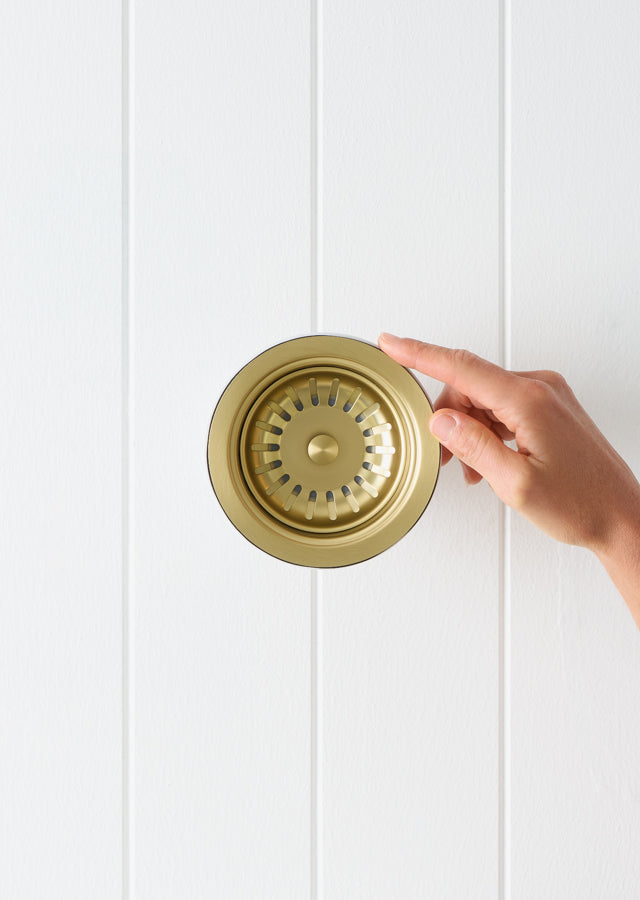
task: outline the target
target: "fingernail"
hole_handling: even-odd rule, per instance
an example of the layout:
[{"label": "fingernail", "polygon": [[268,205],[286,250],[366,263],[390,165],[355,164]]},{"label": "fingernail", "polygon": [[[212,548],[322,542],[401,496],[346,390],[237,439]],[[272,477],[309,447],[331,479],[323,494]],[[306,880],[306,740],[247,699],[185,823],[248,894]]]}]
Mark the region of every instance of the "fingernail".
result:
[{"label": "fingernail", "polygon": [[441,441],[446,442],[457,423],[455,419],[452,416],[445,414],[432,417],[429,424],[430,430],[433,435]]},{"label": "fingernail", "polygon": [[397,344],[401,339],[394,335],[387,333],[382,332],[379,337],[379,340],[385,343],[390,346]]}]

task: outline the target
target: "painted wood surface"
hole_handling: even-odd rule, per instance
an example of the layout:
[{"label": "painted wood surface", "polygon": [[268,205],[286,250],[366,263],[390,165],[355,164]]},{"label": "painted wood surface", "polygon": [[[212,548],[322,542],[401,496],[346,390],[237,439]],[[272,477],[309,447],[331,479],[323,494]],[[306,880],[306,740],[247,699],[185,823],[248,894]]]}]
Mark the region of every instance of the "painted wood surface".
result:
[{"label": "painted wood surface", "polygon": [[310,666],[310,573],[274,560],[245,541],[229,523],[212,494],[205,460],[209,422],[218,397],[234,373],[266,346],[309,329],[309,17],[304,5],[243,3],[223,5],[139,3],[136,8],[134,329],[135,443],[135,613],[135,849],[132,888],[136,897],[305,897],[309,890]]},{"label": "painted wood surface", "polygon": [[[530,898],[637,897],[639,870],[640,639],[630,616],[597,562],[580,550],[555,544],[503,510],[486,485],[467,489],[455,463],[443,469],[432,503],[416,527],[386,554],[348,570],[312,572],[275,561],[247,543],[229,524],[209,488],[205,452],[208,424],[221,390],[241,366],[272,343],[313,331],[339,332],[374,341],[382,329],[469,349],[514,367],[561,370],[604,432],[640,475],[640,383],[636,342],[640,327],[640,62],[640,15],[634,4],[557,3],[275,2],[156,4],[131,0],[121,8],[23,5],[1,13],[2,161],[0,382],[5,411],[0,453],[0,710],[0,897],[160,898]],[[433,400],[440,386],[424,378]]]},{"label": "painted wood surface", "polygon": [[[640,328],[640,61],[638,57],[640,11],[635,3],[621,3],[613,10],[591,3],[514,4],[512,24],[512,361],[514,368],[561,370],[592,417],[640,475],[640,369],[638,347]],[[640,770],[640,640],[626,608],[598,562],[585,551],[555,544],[514,517],[511,544],[511,888],[513,897],[634,897],[640,883]]]},{"label": "painted wood surface", "polygon": [[88,9],[65,1],[47,9],[40,4],[10,4],[0,13],[0,207],[0,395],[2,402],[0,453],[0,896],[7,898],[113,898],[120,894],[122,805],[121,732],[121,641],[122,525],[121,502],[121,254],[120,17],[111,3],[95,2]]},{"label": "painted wood surface", "polygon": [[[498,896],[500,509],[485,485],[472,493],[456,468],[443,469],[433,500],[421,520],[399,544],[369,563],[321,575],[319,653],[322,672],[322,897],[331,898]],[[374,340],[382,330],[475,348],[498,361],[500,352],[499,271],[498,15],[494,4],[431,6],[325,2],[323,23],[322,234],[322,328]],[[428,385],[434,401],[438,386]]]}]

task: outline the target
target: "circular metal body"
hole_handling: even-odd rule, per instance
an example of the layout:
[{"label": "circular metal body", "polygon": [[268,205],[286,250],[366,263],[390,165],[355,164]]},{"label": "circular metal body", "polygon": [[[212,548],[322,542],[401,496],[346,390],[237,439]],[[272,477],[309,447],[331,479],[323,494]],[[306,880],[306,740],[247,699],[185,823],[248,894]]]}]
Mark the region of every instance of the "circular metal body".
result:
[{"label": "circular metal body", "polygon": [[227,516],[247,539],[273,556],[292,563],[314,567],[338,567],[366,560],[392,545],[414,525],[426,507],[435,488],[440,464],[440,446],[426,425],[432,408],[421,386],[409,372],[371,344],[345,337],[318,335],[295,339],[272,347],[248,363],[227,386],[213,414],[208,439],[208,465],[212,486]]}]

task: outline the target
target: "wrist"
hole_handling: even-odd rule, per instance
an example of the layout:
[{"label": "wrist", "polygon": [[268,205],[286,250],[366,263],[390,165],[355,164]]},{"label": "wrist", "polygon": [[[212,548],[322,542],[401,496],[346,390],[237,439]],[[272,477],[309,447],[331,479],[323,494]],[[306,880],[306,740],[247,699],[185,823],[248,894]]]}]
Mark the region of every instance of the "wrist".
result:
[{"label": "wrist", "polygon": [[627,604],[639,628],[640,626],[640,485],[636,482],[635,489],[626,496],[624,504],[618,507],[602,544],[592,549],[605,568]]}]

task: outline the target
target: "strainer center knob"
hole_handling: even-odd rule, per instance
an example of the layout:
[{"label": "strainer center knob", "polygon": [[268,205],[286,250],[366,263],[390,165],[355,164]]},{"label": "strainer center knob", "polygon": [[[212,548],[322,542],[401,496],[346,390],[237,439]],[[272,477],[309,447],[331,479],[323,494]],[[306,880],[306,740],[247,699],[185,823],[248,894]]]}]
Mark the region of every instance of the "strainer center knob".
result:
[{"label": "strainer center knob", "polygon": [[339,451],[339,445],[333,436],[326,434],[319,434],[312,438],[308,445],[307,451],[310,458],[313,462],[319,465],[326,465],[334,461],[338,455]]}]

